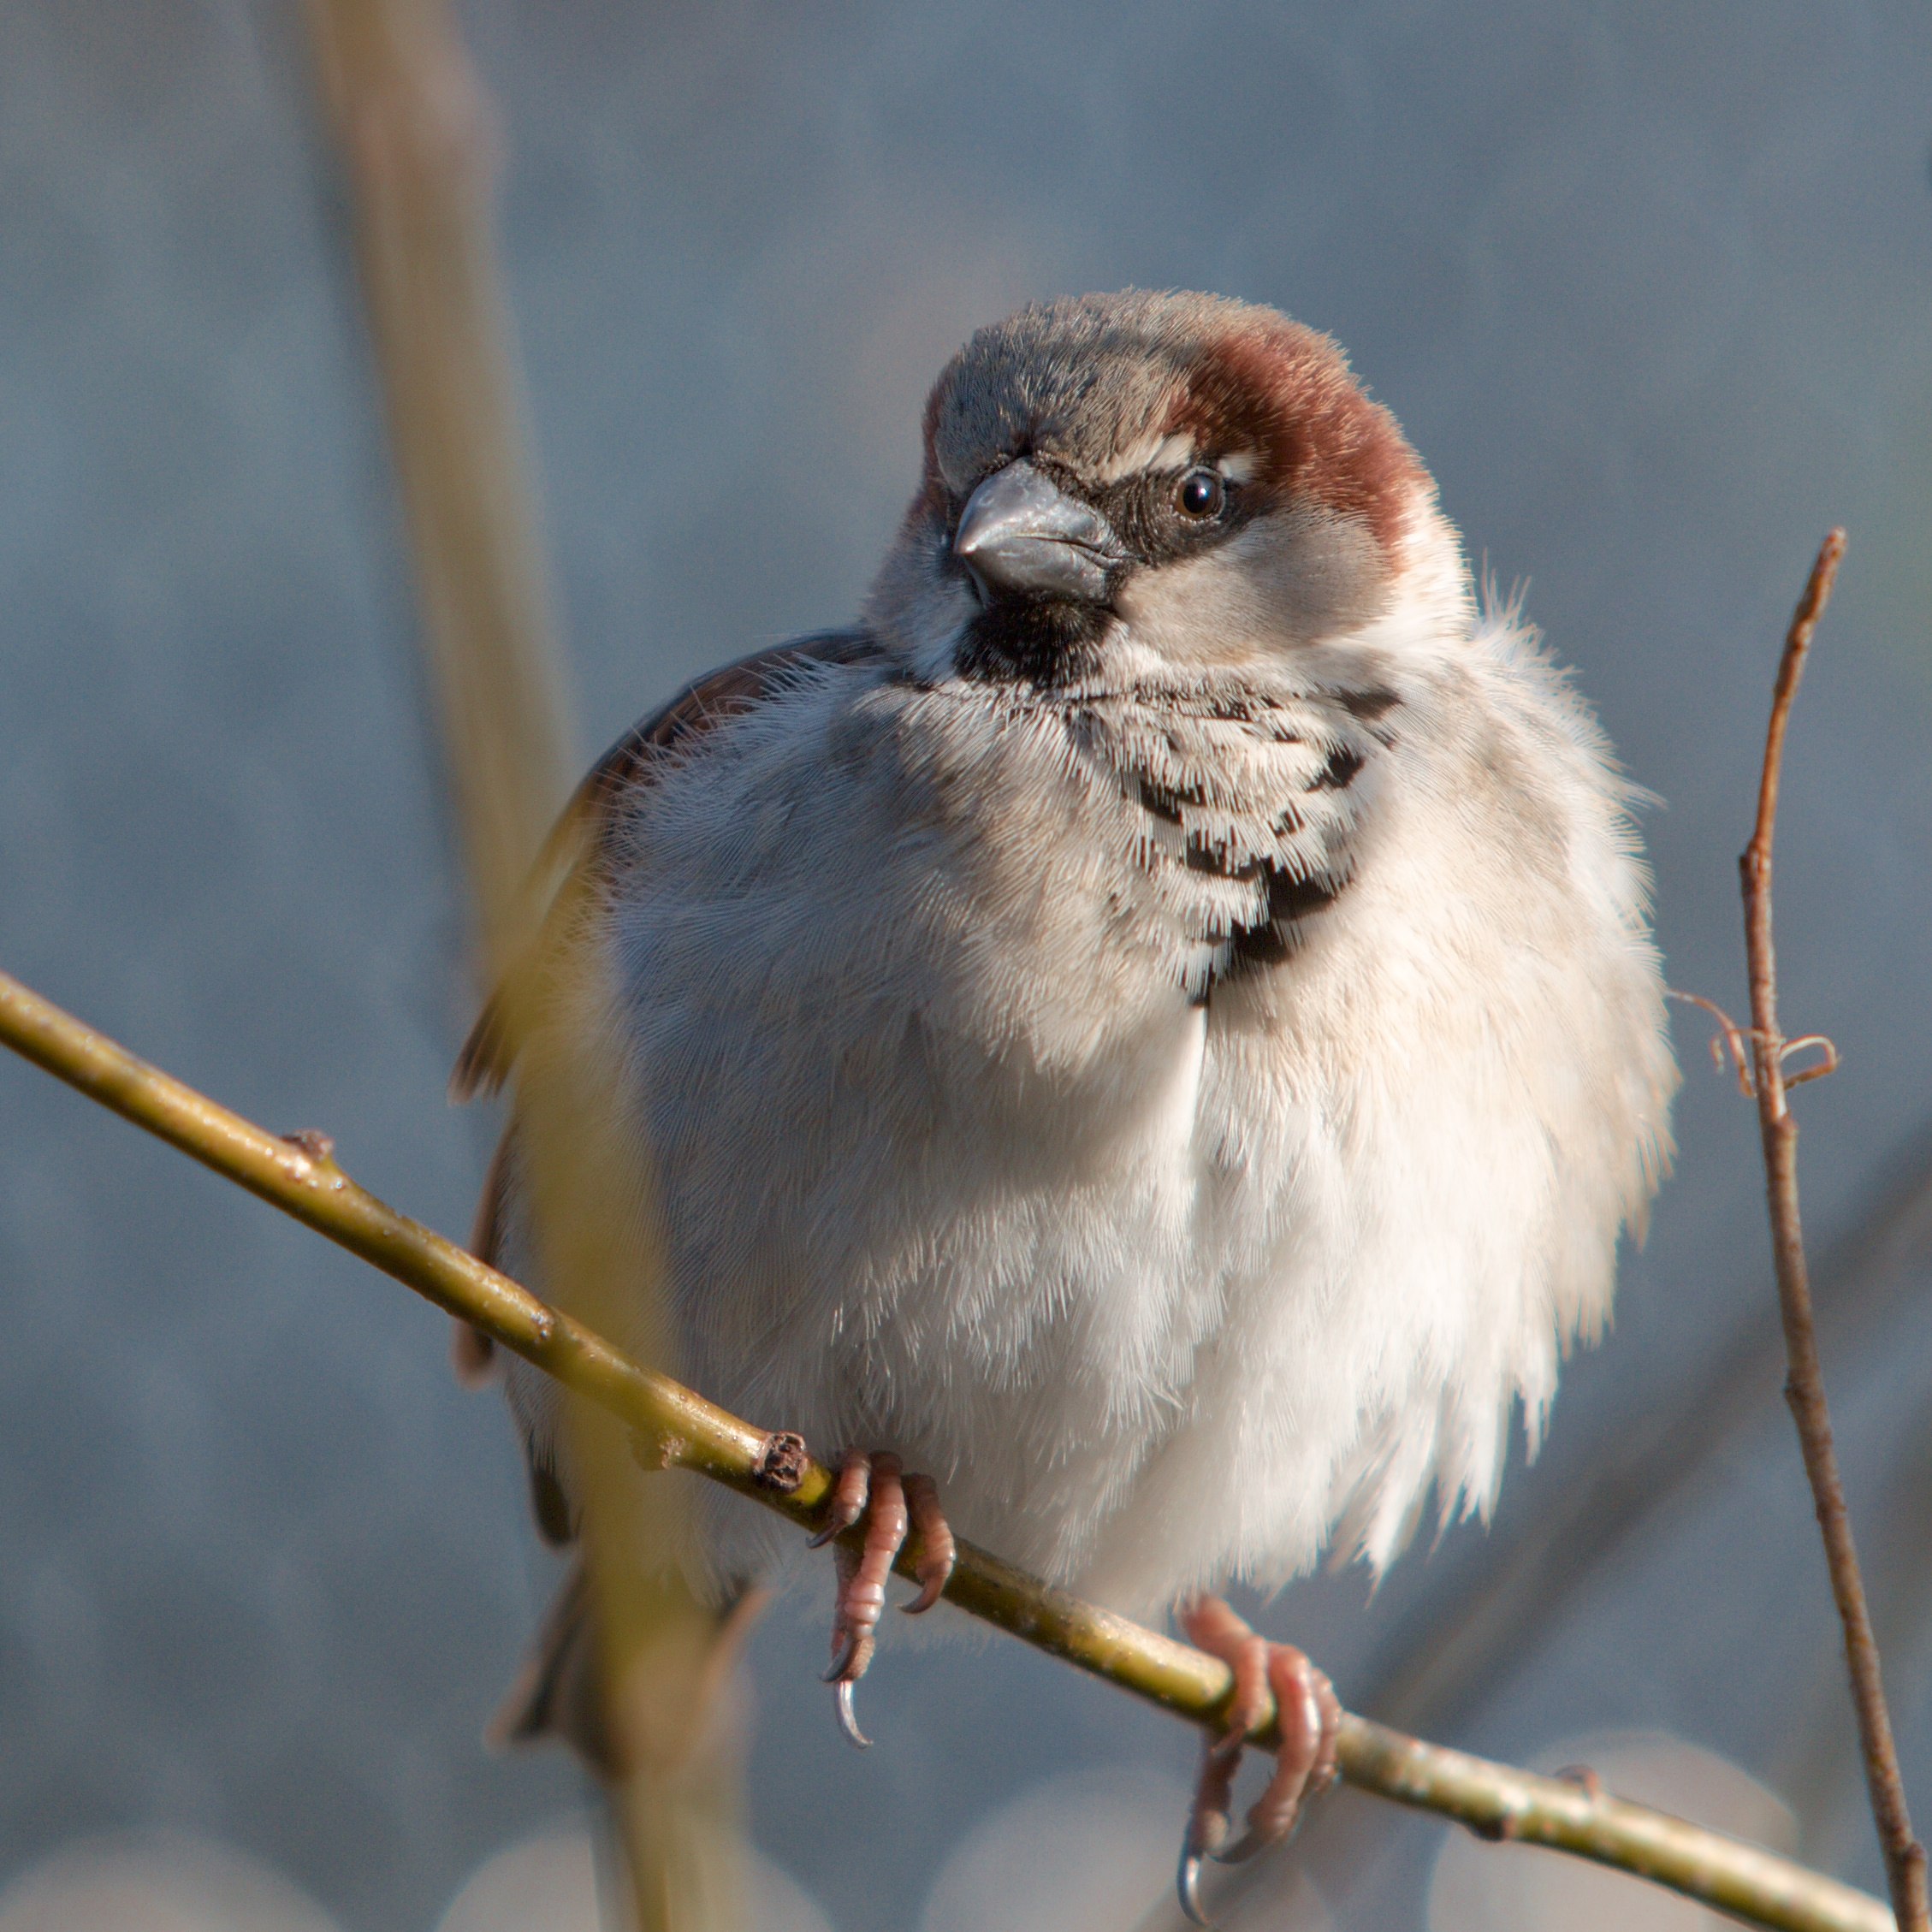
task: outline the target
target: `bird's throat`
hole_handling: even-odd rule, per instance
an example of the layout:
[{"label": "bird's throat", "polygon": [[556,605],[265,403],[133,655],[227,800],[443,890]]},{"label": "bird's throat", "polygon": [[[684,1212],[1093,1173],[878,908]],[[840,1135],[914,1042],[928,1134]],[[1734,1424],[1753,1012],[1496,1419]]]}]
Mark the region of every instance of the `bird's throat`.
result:
[{"label": "bird's throat", "polygon": [[1008,596],[994,598],[969,619],[955,661],[960,675],[978,682],[1028,684],[1043,690],[1056,690],[1094,677],[1099,667],[1101,647],[1116,618],[1105,605],[1066,599]]}]

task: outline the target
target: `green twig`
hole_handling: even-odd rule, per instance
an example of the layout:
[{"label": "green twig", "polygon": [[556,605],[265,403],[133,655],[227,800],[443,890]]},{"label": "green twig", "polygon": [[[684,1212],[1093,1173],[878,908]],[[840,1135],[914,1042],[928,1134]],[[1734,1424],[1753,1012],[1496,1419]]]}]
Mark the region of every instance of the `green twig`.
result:
[{"label": "green twig", "polygon": [[[832,1477],[785,1437],[755,1428],[665,1377],[643,1370],[602,1338],[430,1230],[390,1208],[345,1175],[320,1136],[276,1137],[167,1075],[0,973],[0,1040],[78,1089],[362,1257],[600,1405],[633,1431],[647,1461],[699,1473],[756,1499],[803,1528],[815,1526]],[[1650,1880],[1756,1923],[1788,1932],[1893,1932],[1893,1915],[1878,1899],[1769,1852],[1572,1782],[1538,1776],[1406,1737],[1353,1714],[1344,1714],[1338,1747],[1342,1776],[1360,1789],[1464,1823],[1485,1837],[1556,1847]],[[945,1596],[962,1609],[1194,1724],[1218,1728],[1232,1692],[1231,1674],[1223,1662],[1048,1585],[964,1542]],[[1251,1733],[1265,1747],[1276,1737],[1271,1710]]]}]

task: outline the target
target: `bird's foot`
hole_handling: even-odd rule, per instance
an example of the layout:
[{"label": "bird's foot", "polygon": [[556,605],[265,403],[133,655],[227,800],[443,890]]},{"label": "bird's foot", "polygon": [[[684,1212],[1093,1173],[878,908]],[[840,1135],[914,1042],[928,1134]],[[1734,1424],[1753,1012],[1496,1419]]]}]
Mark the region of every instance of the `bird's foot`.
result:
[{"label": "bird's foot", "polygon": [[[1263,1639],[1220,1597],[1200,1597],[1182,1605],[1178,1618],[1190,1641],[1229,1663],[1236,1685],[1223,1735],[1207,1744],[1176,1876],[1181,1906],[1195,1925],[1210,1926],[1199,1897],[1203,1858],[1235,1864],[1292,1835],[1307,1799],[1326,1789],[1338,1776],[1336,1745],[1342,1708],[1330,1680],[1298,1648]],[[1276,1769],[1268,1786],[1247,1816],[1245,1833],[1228,1846],[1233,1784],[1245,1741],[1273,1694],[1281,1739],[1276,1749]]]},{"label": "bird's foot", "polygon": [[930,1477],[904,1473],[899,1456],[891,1452],[847,1452],[842,1458],[822,1526],[811,1540],[814,1548],[833,1541],[863,1521],[862,1541],[856,1550],[841,1542],[837,1546],[838,1587],[833,1632],[833,1661],[826,1679],[833,1686],[839,1727],[851,1743],[863,1748],[870,1743],[856,1724],[853,1688],[869,1666],[885,1601],[886,1581],[910,1533],[916,1541],[917,1596],[904,1606],[908,1614],[921,1614],[937,1603],[955,1564],[955,1544]]}]

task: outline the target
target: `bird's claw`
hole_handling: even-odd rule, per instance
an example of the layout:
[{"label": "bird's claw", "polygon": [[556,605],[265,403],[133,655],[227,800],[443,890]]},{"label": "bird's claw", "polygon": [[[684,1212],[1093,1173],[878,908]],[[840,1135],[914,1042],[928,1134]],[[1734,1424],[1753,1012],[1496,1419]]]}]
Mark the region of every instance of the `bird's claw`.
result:
[{"label": "bird's claw", "polygon": [[851,1668],[856,1660],[860,1640],[856,1633],[834,1633],[835,1650],[833,1660],[821,1680],[829,1686],[854,1681],[863,1670],[853,1671]]},{"label": "bird's claw", "polygon": [[1253,1830],[1248,1830],[1230,1847],[1204,1852],[1194,1848],[1191,1834],[1184,1840],[1176,1876],[1176,1894],[1184,1917],[1204,1932],[1216,1932],[1214,1923],[1207,1915],[1200,1897],[1200,1882],[1206,1859],[1212,1858],[1219,1864],[1240,1864],[1267,1847],[1266,1841]]},{"label": "bird's claw", "polygon": [[848,1452],[843,1458],[826,1507],[826,1520],[809,1540],[808,1546],[815,1550],[829,1544],[855,1525],[866,1512],[873,1474],[872,1458],[856,1452]]},{"label": "bird's claw", "polygon": [[1200,1899],[1200,1888],[1204,1858],[1184,1841],[1176,1876],[1177,1898],[1182,1913],[1188,1922],[1207,1932],[1215,1932],[1213,1922],[1206,1914]]},{"label": "bird's claw", "polygon": [[833,1686],[835,1714],[840,1730],[855,1746],[868,1746],[854,1713],[854,1686],[868,1668],[885,1602],[886,1579],[910,1533],[917,1538],[919,1591],[905,1609],[917,1615],[936,1603],[953,1569],[957,1550],[930,1477],[904,1474],[896,1454],[849,1451],[843,1458],[815,1546],[821,1546],[864,1521],[862,1540],[856,1551],[841,1543],[837,1549],[838,1590],[833,1634],[833,1659],[825,1680]]},{"label": "bird's claw", "polygon": [[916,1573],[920,1586],[916,1596],[903,1607],[906,1615],[920,1615],[930,1609],[939,1599],[952,1573],[957,1557],[957,1544],[941,1508],[935,1484],[931,1477],[916,1473],[903,1478],[911,1532],[919,1544]]},{"label": "bird's claw", "polygon": [[856,1748],[870,1749],[871,1741],[858,1727],[854,1709],[854,1694],[856,1680],[842,1679],[834,1685],[834,1707],[836,1720],[844,1736]]},{"label": "bird's claw", "polygon": [[[1235,1676],[1225,1728],[1206,1747],[1176,1880],[1182,1911],[1196,1926],[1210,1928],[1200,1896],[1204,1859],[1236,1864],[1290,1838],[1300,1824],[1306,1801],[1336,1782],[1341,1707],[1329,1680],[1297,1648],[1263,1640],[1220,1598],[1200,1598],[1182,1607],[1180,1619],[1189,1639],[1229,1664]],[[1227,1845],[1233,1782],[1242,1748],[1272,1696],[1281,1736],[1275,1771],[1266,1789],[1248,1814],[1247,1828],[1234,1844]]]}]

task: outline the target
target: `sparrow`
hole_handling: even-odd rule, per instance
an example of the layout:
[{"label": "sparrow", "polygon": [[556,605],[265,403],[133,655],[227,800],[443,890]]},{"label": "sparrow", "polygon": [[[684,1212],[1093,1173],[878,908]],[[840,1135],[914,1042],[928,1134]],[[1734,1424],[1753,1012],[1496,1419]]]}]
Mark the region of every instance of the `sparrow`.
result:
[{"label": "sparrow", "polygon": [[[1282,1840],[1333,1769],[1339,1707],[1329,1680],[1295,1646],[1264,1642],[1222,1599],[1232,1582],[1277,1589],[1330,1554],[1385,1568],[1431,1506],[1443,1521],[1490,1510],[1520,1408],[1534,1451],[1568,1346],[1603,1329],[1622,1236],[1638,1236],[1669,1157],[1672,1058],[1631,787],[1587,707],[1514,607],[1481,599],[1428,471],[1330,339],[1269,309],[1201,293],[1130,292],[1037,304],[970,337],[926,402],[921,481],[856,624],[759,652],[696,681],[614,746],[571,808],[581,853],[565,944],[594,957],[606,994],[564,1015],[629,1096],[622,1131],[652,1188],[676,1370],[711,1399],[805,1437],[839,1468],[827,1537],[864,1525],[862,1552],[839,1548],[833,1679],[847,1730],[899,1545],[916,1540],[922,1609],[943,1588],[954,1531],[1129,1615],[1167,1615],[1234,1668],[1226,1734],[1208,1748],[1181,1859],[1182,1903],[1198,1918],[1200,1860]],[[719,1600],[785,1568],[785,1531],[739,1497],[706,1501],[705,1576]],[[507,1370],[545,1532],[572,1536],[571,1476],[550,1385],[514,1362]],[[486,1259],[531,1264],[514,1101],[475,1239]],[[1285,1740],[1241,1844],[1228,1845],[1234,1764],[1269,1692]],[[490,1007],[463,1052],[459,1092],[515,1082],[506,1028]],[[528,1680],[525,1730],[554,1719],[573,1612]]]}]

